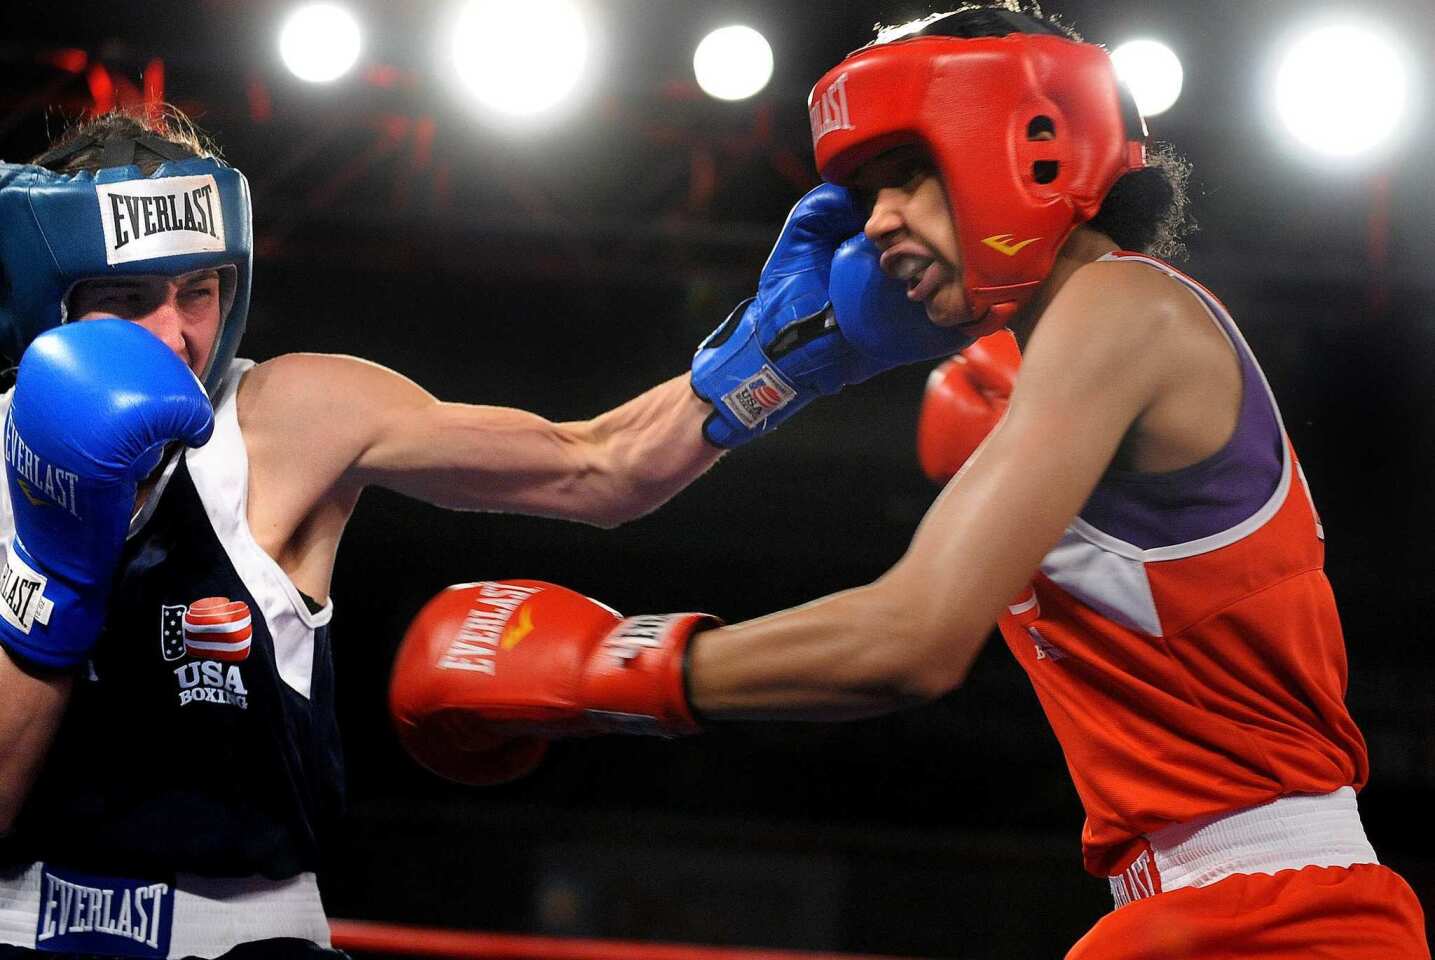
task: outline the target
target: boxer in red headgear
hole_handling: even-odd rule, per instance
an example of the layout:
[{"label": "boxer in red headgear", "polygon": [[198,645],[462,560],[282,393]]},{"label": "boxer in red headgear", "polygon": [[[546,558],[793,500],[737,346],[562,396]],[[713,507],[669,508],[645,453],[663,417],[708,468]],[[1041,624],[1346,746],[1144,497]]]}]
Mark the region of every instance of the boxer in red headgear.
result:
[{"label": "boxer in red headgear", "polygon": [[[825,180],[860,188],[923,166],[939,174],[946,198],[959,215],[951,224],[956,256],[960,258],[966,320],[986,334],[1009,322],[1038,292],[1077,225],[1096,215],[1110,190],[1125,173],[1145,167],[1145,126],[1132,100],[1119,84],[1104,49],[1071,41],[1055,27],[1000,8],[984,10],[1008,35],[968,36],[967,19],[948,17],[931,18],[916,34],[893,42],[878,42],[848,57],[816,83],[808,106],[818,167]],[[935,287],[939,279],[929,273],[912,279]]]},{"label": "boxer in red headgear", "polygon": [[1343,702],[1347,670],[1340,621],[1324,571],[1322,527],[1267,382],[1226,309],[1207,289],[1155,257],[1183,221],[1179,168],[1164,151],[1146,155],[1143,131],[1102,50],[1008,7],[972,7],[923,21],[851,55],[819,81],[810,103],[817,157],[824,176],[860,192],[870,212],[864,231],[933,322],[980,334],[1008,325],[1023,351],[1007,413],[929,511],[904,558],[874,583],[732,627],[696,613],[627,618],[552,584],[523,581],[454,587],[429,604],[409,632],[393,688],[402,723],[425,723],[412,692],[422,688],[439,721],[457,712],[474,725],[476,749],[494,749],[506,737],[611,731],[680,734],[731,718],[837,719],[870,715],[941,696],[960,684],[995,623],[1031,681],[1060,742],[1088,817],[1082,839],[1086,869],[1109,880],[1116,907],[1068,955],[1079,960],[1290,958],[1429,958],[1420,905],[1402,879],[1378,863],[1357,815],[1356,794],[1369,774],[1365,745]]}]

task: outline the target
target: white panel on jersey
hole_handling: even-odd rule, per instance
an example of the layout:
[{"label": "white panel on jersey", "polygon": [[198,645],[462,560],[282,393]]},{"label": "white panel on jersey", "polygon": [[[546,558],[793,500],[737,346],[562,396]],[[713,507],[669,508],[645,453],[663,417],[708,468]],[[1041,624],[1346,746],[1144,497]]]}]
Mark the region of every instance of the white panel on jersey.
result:
[{"label": "white panel on jersey", "polygon": [[1151,636],[1162,636],[1162,630],[1151,587],[1142,560],[1110,548],[1120,543],[1078,519],[1068,528],[1061,541],[1042,560],[1041,572],[1075,598],[1113,621]]},{"label": "white panel on jersey", "polygon": [[[1144,549],[1106,533],[1079,517],[1073,520],[1059,544],[1043,560],[1041,571],[1052,581],[1092,609],[1125,626],[1158,637],[1163,635],[1160,617],[1146,570],[1146,563],[1185,559],[1226,547],[1252,534],[1274,517],[1289,494],[1294,468],[1278,406],[1260,365],[1254,364],[1282,437],[1282,474],[1274,492],[1252,515],[1229,529],[1192,541]],[[1251,356],[1250,348],[1221,305],[1196,283],[1157,259],[1132,254],[1110,254],[1102,259],[1142,262],[1161,271],[1190,289],[1236,352]]]},{"label": "white panel on jersey", "polygon": [[186,454],[191,477],[214,530],[235,569],[259,605],[272,637],[278,671],[285,684],[307,699],[311,692],[314,649],[314,631],[332,619],[332,600],[316,614],[310,612],[301,594],[277,563],[258,545],[247,523],[248,464],[247,452],[237,419],[236,391],[243,374],[254,365],[250,360],[234,360],[215,408],[215,429],[209,444]]}]

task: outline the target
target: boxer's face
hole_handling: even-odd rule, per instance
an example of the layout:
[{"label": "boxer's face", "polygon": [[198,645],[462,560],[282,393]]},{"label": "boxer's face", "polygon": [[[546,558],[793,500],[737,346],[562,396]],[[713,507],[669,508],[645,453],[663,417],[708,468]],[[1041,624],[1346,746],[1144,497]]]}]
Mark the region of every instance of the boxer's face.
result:
[{"label": "boxer's face", "polygon": [[70,317],[76,321],[116,316],[137,323],[163,341],[198,375],[202,374],[218,334],[222,318],[219,272],[213,268],[172,277],[153,276],[104,278],[82,281],[74,287],[68,300]]},{"label": "boxer's face", "polygon": [[952,326],[971,319],[962,282],[962,263],[953,218],[941,179],[926,151],[911,145],[885,153],[863,165],[854,179],[854,188],[870,205],[870,214],[863,231],[882,252],[880,264],[884,272],[907,283],[909,299],[923,303],[930,321],[940,326]]}]

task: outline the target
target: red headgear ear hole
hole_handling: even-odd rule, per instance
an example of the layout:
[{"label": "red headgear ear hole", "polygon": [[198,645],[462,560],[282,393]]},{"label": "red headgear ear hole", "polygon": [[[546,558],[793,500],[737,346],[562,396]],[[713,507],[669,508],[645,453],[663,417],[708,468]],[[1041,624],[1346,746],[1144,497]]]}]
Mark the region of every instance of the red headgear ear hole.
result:
[{"label": "red headgear ear hole", "polygon": [[[1056,139],[1055,123],[1051,117],[1046,115],[1037,115],[1030,120],[1027,127],[1027,140],[1034,142],[1048,142]],[[1051,184],[1059,175],[1059,161],[1047,159],[1035,161],[1032,166],[1032,179],[1039,184]]]},{"label": "red headgear ear hole", "polygon": [[1032,118],[1027,127],[1027,140],[1034,141],[1055,139],[1055,124],[1051,117],[1043,115],[1039,115]]}]

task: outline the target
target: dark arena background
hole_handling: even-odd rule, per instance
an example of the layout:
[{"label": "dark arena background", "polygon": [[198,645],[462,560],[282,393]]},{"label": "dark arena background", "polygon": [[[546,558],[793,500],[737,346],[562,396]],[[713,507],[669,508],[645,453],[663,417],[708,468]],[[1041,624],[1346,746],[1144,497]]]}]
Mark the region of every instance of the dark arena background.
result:
[{"label": "dark arena background", "polygon": [[[631,613],[698,608],[741,620],[874,579],[899,557],[934,493],[915,463],[914,428],[927,366],[899,370],[819,403],[770,438],[734,453],[656,514],[611,531],[528,517],[446,513],[382,491],[367,492],[341,551],[333,587],[340,710],[349,770],[347,813],[331,838],[323,885],[331,916],[498,934],[947,958],[1059,957],[1111,904],[1105,884],[1080,870],[1078,800],[1028,682],[999,642],[988,645],[967,684],[933,706],[844,725],[735,724],[681,742],[612,737],[557,744],[536,774],[503,788],[469,789],[441,782],[406,758],[389,726],[385,695],[390,660],[409,618],[448,582],[524,576],[566,583]],[[246,357],[310,350],[356,354],[395,368],[447,400],[525,407],[555,419],[585,419],[684,369],[696,344],[750,289],[788,207],[816,181],[804,100],[811,83],[883,22],[902,22],[944,5],[804,0],[593,0],[583,5],[601,42],[571,104],[531,125],[503,124],[466,103],[448,81],[438,39],[451,3],[350,0],[365,40],[354,69],[331,84],[302,83],[281,62],[277,35],[290,2],[225,0],[72,3],[7,0],[0,8],[0,157],[26,161],[71,119],[101,106],[164,98],[193,115],[251,181],[258,249]],[[1435,143],[1427,91],[1435,65],[1435,17],[1427,0],[1351,0],[1344,11],[1283,0],[1055,0],[1046,6],[1099,43],[1157,36],[1178,53],[1186,71],[1180,100],[1148,125],[1192,160],[1196,232],[1183,266],[1225,300],[1265,366],[1325,522],[1329,575],[1341,604],[1350,658],[1349,705],[1369,741],[1373,773],[1360,807],[1374,847],[1435,908],[1435,568],[1429,544],[1435,535],[1435,391]],[[1269,103],[1274,53],[1317,16],[1346,11],[1398,37],[1409,63],[1409,98],[1391,144],[1363,158],[1328,161],[1288,134]],[[693,80],[692,49],[709,30],[734,22],[761,30],[775,51],[771,83],[746,101],[713,100]],[[511,42],[544,36],[546,3],[512,0],[533,19]],[[497,941],[488,956],[528,956],[536,941]],[[174,757],[202,777],[207,757]],[[439,942],[413,933],[400,946]],[[618,943],[607,956],[640,955]]]}]

